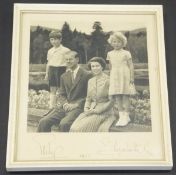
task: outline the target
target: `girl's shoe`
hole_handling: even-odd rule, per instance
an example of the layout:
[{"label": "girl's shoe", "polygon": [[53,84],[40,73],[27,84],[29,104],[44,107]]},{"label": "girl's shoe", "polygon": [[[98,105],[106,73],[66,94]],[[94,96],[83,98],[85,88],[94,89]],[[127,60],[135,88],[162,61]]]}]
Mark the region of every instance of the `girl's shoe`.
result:
[{"label": "girl's shoe", "polygon": [[123,121],[123,112],[119,112],[119,118],[116,124],[114,125],[116,126],[120,126],[119,123],[120,125]]},{"label": "girl's shoe", "polygon": [[[116,124],[115,126],[125,126],[130,122],[129,113],[130,112],[119,112],[119,120]],[[121,113],[121,114],[120,115],[120,113]]]}]

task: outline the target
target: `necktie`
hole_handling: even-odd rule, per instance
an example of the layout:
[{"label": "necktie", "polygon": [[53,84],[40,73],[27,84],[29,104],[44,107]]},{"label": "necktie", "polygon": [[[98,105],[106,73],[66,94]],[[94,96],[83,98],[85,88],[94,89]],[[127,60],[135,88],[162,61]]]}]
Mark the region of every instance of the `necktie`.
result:
[{"label": "necktie", "polygon": [[72,71],[70,71],[72,83],[74,83],[74,72]]}]

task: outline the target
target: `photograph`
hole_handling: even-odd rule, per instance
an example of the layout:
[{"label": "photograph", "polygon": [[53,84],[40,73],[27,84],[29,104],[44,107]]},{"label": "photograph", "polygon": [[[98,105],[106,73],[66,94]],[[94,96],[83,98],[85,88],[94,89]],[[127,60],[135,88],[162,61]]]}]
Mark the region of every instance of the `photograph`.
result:
[{"label": "photograph", "polygon": [[[81,22],[77,23],[77,17],[71,19],[70,15],[55,23],[43,24],[39,22],[36,26],[30,26],[30,44],[29,67],[28,114],[28,119],[27,123],[29,132],[123,132],[152,132],[151,122],[150,97],[148,67],[147,38],[147,33],[146,26],[139,23],[129,23],[121,24],[115,20],[109,22],[108,18],[93,15],[87,22],[87,15],[85,15]],[[70,69],[76,75],[72,81]],[[76,63],[72,63],[72,59],[77,59]]]},{"label": "photograph", "polygon": [[125,170],[167,170],[172,168],[172,155],[169,114],[165,54],[163,18],[162,5],[113,5],[49,4],[16,4],[14,7],[13,41],[12,50],[11,85],[8,132],[7,158],[6,165],[7,171],[60,170]]}]

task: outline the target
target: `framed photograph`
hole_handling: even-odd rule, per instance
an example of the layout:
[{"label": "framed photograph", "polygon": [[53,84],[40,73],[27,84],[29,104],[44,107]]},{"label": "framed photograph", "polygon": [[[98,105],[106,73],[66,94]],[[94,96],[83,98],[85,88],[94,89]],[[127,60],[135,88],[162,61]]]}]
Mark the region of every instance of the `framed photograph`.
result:
[{"label": "framed photograph", "polygon": [[165,56],[163,13],[161,5],[113,5],[49,4],[14,4],[13,42],[11,76],[11,85],[9,115],[8,136],[6,167],[8,171],[80,170],[170,170],[172,166],[172,155],[168,99]]}]

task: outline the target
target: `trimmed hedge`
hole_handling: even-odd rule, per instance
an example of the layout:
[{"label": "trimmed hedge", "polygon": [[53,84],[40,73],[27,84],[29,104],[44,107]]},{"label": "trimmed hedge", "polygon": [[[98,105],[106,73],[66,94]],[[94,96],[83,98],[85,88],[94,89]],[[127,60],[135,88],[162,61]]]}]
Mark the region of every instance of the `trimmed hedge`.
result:
[{"label": "trimmed hedge", "polygon": [[[30,64],[29,68],[29,72],[45,72],[46,70],[46,64]],[[135,63],[134,66],[135,69],[148,69],[148,64],[146,63]],[[86,64],[80,64],[80,66],[86,69],[88,69]],[[108,65],[107,68],[105,69],[108,69]]]}]

